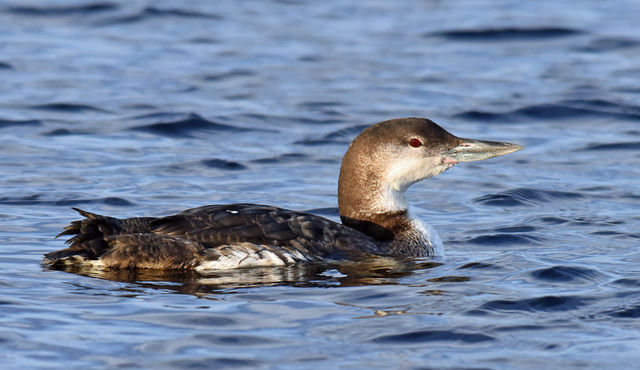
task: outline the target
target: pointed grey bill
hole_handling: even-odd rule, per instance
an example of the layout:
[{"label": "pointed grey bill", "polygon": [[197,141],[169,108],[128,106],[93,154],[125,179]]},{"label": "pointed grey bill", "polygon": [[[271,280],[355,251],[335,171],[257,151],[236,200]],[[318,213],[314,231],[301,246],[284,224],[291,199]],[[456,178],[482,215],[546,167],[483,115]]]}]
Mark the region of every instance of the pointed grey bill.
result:
[{"label": "pointed grey bill", "polygon": [[459,162],[484,160],[490,158],[507,154],[518,151],[525,147],[515,144],[502,142],[486,141],[470,139],[460,139],[461,143],[454,148],[442,153],[442,155]]}]

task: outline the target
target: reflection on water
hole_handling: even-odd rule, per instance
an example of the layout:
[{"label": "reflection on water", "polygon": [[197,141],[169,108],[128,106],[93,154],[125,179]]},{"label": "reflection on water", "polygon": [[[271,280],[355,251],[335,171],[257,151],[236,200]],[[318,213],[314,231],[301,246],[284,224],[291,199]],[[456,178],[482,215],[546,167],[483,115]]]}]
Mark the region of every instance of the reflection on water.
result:
[{"label": "reflection on water", "polygon": [[[70,265],[56,268],[61,271],[96,278],[136,284],[145,288],[171,290],[177,293],[203,296],[222,293],[233,289],[285,285],[295,287],[343,287],[369,285],[398,284],[400,278],[442,265],[440,262],[428,261],[404,261],[380,256],[367,261],[330,263],[312,263],[270,268],[237,269],[221,271],[211,271],[205,274],[191,271],[156,270],[150,269],[122,270]],[[469,277],[459,276],[446,276],[432,279],[428,281],[468,281]]]}]

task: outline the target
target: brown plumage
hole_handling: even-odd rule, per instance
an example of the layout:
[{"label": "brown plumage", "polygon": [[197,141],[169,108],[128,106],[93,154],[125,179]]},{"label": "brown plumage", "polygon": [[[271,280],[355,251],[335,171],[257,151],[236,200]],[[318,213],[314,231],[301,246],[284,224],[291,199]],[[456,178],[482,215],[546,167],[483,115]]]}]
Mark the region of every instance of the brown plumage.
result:
[{"label": "brown plumage", "polygon": [[[284,261],[292,262],[326,259],[349,259],[365,253],[380,254],[384,251],[376,240],[355,230],[319,216],[269,206],[250,204],[230,204],[205,206],[187,210],[175,215],[159,218],[148,217],[120,219],[98,215],[75,208],[85,219],[71,222],[58,236],[75,235],[67,241],[69,248],[46,254],[43,263],[53,267],[74,264],[84,264],[88,261],[100,259],[100,266],[114,268],[194,269],[206,260],[213,260],[233,254],[237,245],[242,250],[258,254],[273,253]],[[290,259],[284,255],[295,256]]]}]

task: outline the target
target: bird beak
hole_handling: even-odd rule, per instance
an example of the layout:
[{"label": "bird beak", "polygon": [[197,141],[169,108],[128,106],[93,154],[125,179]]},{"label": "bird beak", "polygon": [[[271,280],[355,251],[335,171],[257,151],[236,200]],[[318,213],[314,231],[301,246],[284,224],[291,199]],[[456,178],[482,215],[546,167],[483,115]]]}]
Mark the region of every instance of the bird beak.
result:
[{"label": "bird beak", "polygon": [[502,142],[486,141],[470,139],[460,139],[459,145],[442,153],[443,156],[456,162],[475,161],[482,160],[515,152],[524,148],[525,147],[515,144]]}]

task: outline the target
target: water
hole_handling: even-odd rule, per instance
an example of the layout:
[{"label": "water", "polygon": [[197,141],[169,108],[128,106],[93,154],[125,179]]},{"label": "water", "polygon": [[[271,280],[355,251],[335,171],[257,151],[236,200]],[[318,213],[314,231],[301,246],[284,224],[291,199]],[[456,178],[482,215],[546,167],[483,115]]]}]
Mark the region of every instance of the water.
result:
[{"label": "water", "polygon": [[[189,3],[111,0],[103,2],[47,1],[7,1],[0,4],[0,159],[0,286],[0,359],[9,368],[59,367],[238,368],[631,368],[640,360],[640,193],[637,182],[640,177],[640,30],[637,26],[638,2],[476,1],[315,2],[275,1]],[[366,124],[401,116],[429,116],[458,136],[523,143],[525,151],[487,161],[461,164],[438,177],[415,185],[408,194],[414,212],[439,230],[447,251],[446,259],[395,266],[371,263],[250,270],[201,276],[180,273],[47,271],[39,266],[43,253],[62,248],[64,241],[52,239],[75,215],[70,206],[115,216],[164,215],[198,205],[231,202],[253,202],[311,211],[337,220],[336,186],[339,161],[348,143]]]}]

